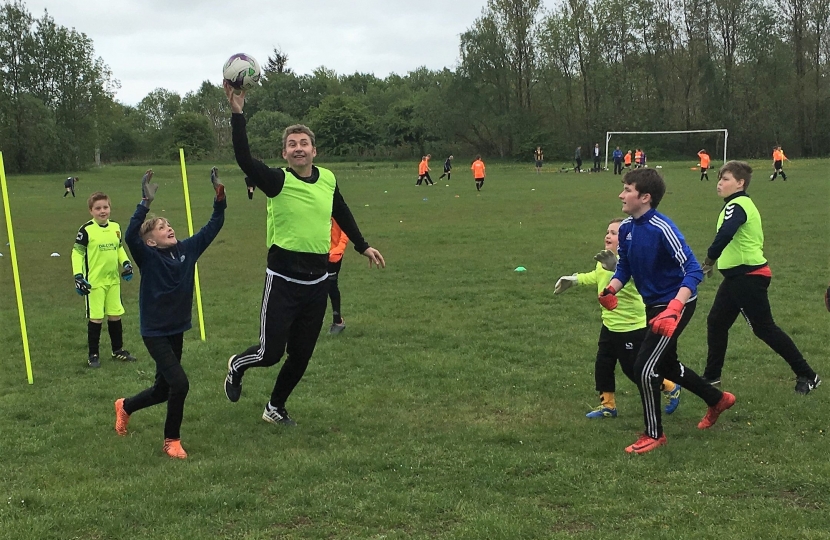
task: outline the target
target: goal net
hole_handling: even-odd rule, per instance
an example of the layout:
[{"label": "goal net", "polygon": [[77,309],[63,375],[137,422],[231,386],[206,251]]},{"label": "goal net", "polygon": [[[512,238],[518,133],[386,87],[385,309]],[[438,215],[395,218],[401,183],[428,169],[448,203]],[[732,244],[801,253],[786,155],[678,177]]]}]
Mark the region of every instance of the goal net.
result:
[{"label": "goal net", "polygon": [[[667,131],[610,131],[606,132],[605,152],[605,168],[608,169],[609,151],[609,145],[611,138],[615,135],[658,135],[697,134],[708,133],[723,134],[723,150],[722,148],[723,162],[725,163],[727,159],[728,129],[710,129],[708,130],[689,130]],[[693,151],[696,155],[697,150]]]}]

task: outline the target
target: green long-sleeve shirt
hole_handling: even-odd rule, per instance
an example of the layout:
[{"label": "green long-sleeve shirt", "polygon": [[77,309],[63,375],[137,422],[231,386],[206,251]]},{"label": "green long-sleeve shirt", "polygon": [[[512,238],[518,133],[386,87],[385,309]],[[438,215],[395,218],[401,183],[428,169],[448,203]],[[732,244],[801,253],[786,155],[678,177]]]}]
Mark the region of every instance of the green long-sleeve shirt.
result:
[{"label": "green long-sleeve shirt", "polygon": [[[609,310],[601,306],[601,316],[604,325],[612,332],[626,332],[646,328],[645,305],[634,283],[631,279],[617,294],[618,304],[617,309]],[[587,273],[576,273],[578,285],[596,285],[599,294],[608,286],[614,273],[603,269],[601,264],[597,263],[595,270]]]}]

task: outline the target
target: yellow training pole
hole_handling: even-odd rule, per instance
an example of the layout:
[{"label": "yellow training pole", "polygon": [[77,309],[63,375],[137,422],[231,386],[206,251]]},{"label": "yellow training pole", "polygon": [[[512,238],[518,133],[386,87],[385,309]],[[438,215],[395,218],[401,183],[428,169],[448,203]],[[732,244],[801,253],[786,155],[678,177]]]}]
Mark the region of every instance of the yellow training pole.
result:
[{"label": "yellow training pole", "polygon": [[[188,185],[184,152],[182,147],[179,150],[185,202],[188,226],[189,236],[194,236]],[[198,262],[194,269],[196,298],[201,340],[206,341],[204,321],[198,267]]]},{"label": "yellow training pole", "polygon": [[16,247],[14,238],[10,207],[2,152],[0,152],[0,184],[2,185],[3,199],[8,234],[14,281],[20,325],[23,343],[23,348],[28,380],[29,384],[33,384],[33,378],[27,332],[25,319],[16,253]]}]

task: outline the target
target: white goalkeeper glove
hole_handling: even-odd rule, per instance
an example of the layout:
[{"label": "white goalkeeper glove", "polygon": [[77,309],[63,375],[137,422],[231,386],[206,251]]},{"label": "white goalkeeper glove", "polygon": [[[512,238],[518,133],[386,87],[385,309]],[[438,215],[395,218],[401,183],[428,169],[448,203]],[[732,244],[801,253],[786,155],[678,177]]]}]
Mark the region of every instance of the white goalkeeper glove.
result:
[{"label": "white goalkeeper glove", "polygon": [[616,269],[618,259],[615,253],[611,250],[606,250],[601,251],[594,256],[594,260],[600,263],[603,268],[608,271],[614,272]]},{"label": "white goalkeeper glove", "polygon": [[555,285],[554,294],[557,294],[566,290],[573,286],[578,285],[578,279],[576,274],[568,276],[563,276],[559,278]]}]

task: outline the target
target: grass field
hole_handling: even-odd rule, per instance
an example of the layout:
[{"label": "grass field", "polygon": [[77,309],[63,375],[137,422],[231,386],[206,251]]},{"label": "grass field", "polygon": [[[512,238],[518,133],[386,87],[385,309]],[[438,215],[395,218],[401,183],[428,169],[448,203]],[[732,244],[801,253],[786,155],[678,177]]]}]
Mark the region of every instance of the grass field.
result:
[{"label": "grass field", "polygon": [[[347,330],[336,339],[322,334],[307,374],[287,404],[299,427],[280,430],[260,419],[279,367],[248,371],[241,402],[229,404],[222,391],[227,357],[256,342],[266,254],[264,196],[247,199],[241,172],[232,163],[220,166],[230,194],[225,227],[199,263],[208,341],[200,342],[194,305],[194,329],[187,334],[183,361],[191,382],[181,436],[191,458],[181,463],[162,456],[163,406],[138,412],[131,418],[129,438],[114,435],[112,401],[148,387],[155,371],[138,334],[137,278],[123,286],[125,346],[140,358],[134,365],[104,361],[101,370],[86,369],[86,326],[82,301],[73,290],[70,254],[77,228],[88,219],[85,198],[93,190],[104,190],[113,197],[113,218],[125,227],[139,199],[141,168],[111,167],[80,173],[79,198],[62,198],[64,175],[11,177],[9,183],[35,383],[27,385],[5,227],[0,238],[0,345],[0,539],[94,539],[593,538],[830,538],[830,463],[827,458],[830,402],[830,318],[821,300],[828,278],[827,226],[830,221],[830,160],[790,164],[788,182],[768,182],[769,164],[761,161],[750,192],[762,212],[766,236],[765,252],[774,274],[770,297],[776,319],[827,382],[807,397],[794,395],[794,378],[787,366],[739,321],[732,331],[723,384],[739,400],[710,431],[695,429],[706,405],[688,392],[676,414],[663,418],[669,445],[639,457],[623,452],[643,428],[637,389],[617,370],[618,419],[589,421],[583,415],[594,406],[593,363],[600,323],[595,291],[577,288],[553,298],[553,285],[559,276],[592,269],[609,219],[620,215],[619,180],[610,174],[534,174],[532,165],[490,165],[484,190],[478,196],[466,166],[458,162],[452,181],[415,188],[415,166],[338,164],[332,168],[365,237],[387,258],[386,270],[367,270],[366,260],[348,248],[340,280]],[[673,218],[700,259],[711,241],[721,204],[713,181],[702,184],[687,163],[666,163],[662,171],[670,188],[659,210]],[[698,312],[680,340],[680,360],[701,372],[706,359],[705,322],[720,276],[701,285]],[[188,236],[178,166],[155,166],[160,189],[152,211],[170,219],[180,238]],[[212,201],[207,164],[190,164],[189,173],[195,228],[208,220]],[[101,352],[109,351],[109,337],[103,331]]]}]

